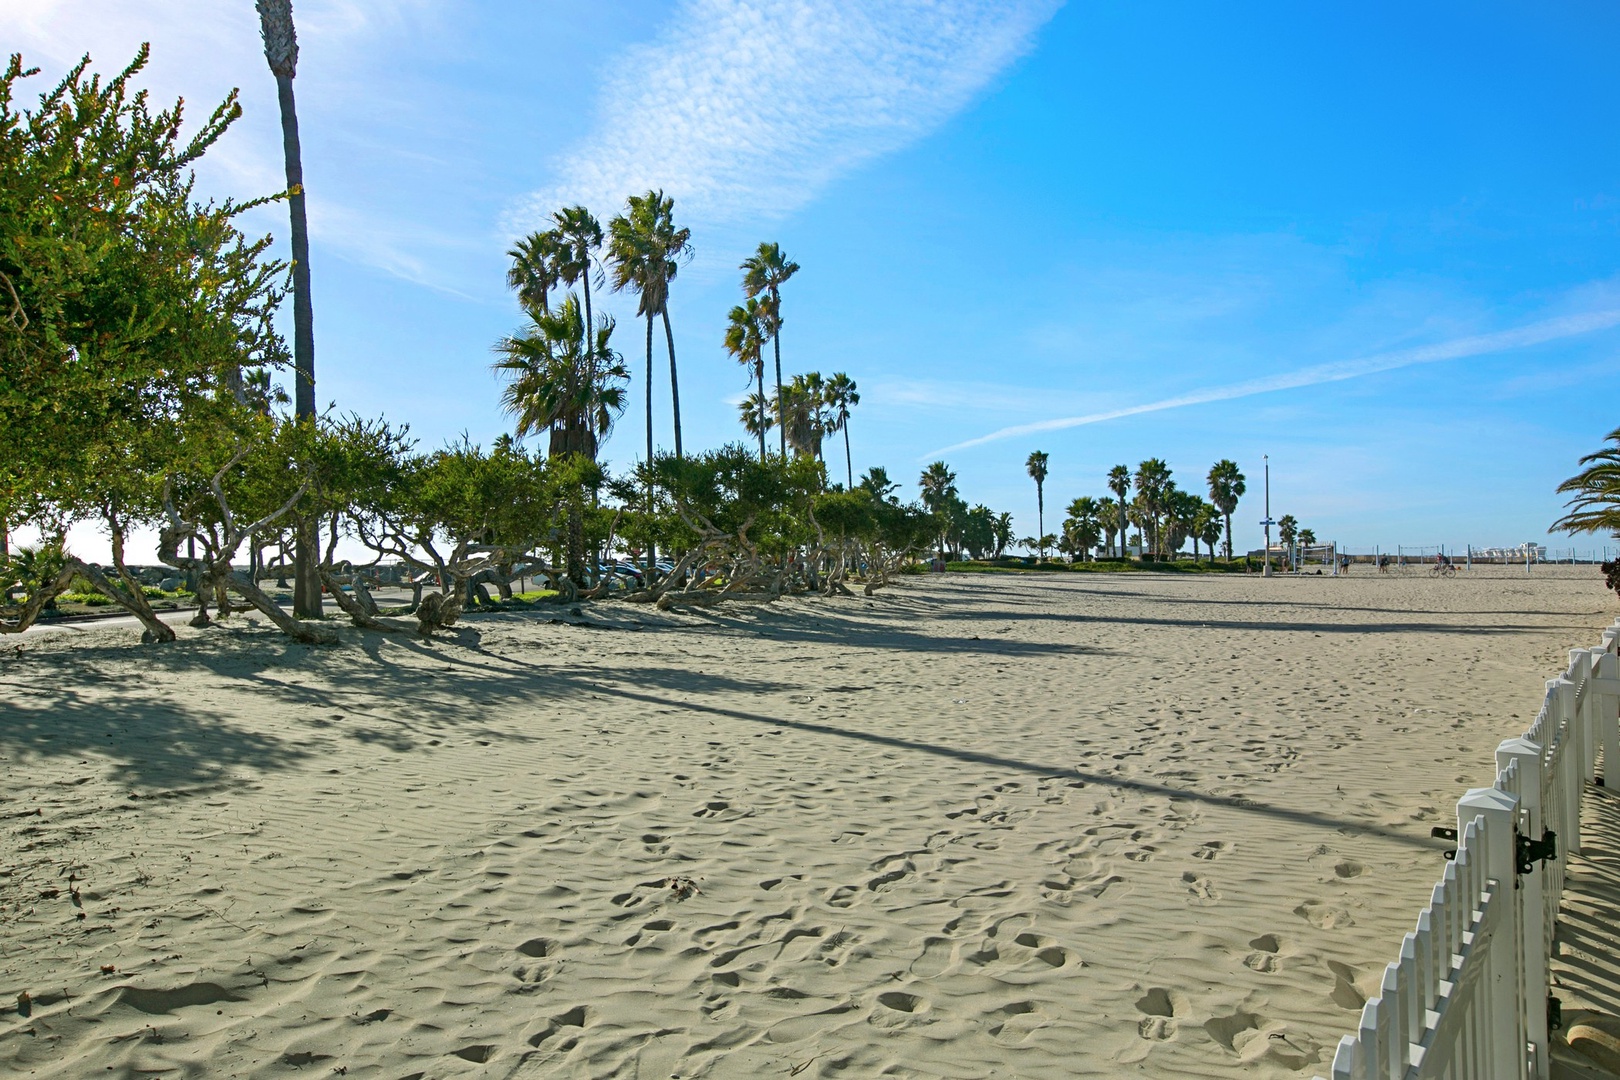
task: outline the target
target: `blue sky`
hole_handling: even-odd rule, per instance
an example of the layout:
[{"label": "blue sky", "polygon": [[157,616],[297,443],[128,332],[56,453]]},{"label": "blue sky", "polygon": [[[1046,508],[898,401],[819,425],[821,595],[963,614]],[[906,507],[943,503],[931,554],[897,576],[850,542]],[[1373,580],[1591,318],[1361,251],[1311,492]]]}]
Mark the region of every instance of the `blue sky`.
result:
[{"label": "blue sky", "polygon": [[[1249,473],[1252,494],[1237,516],[1239,544],[1258,543],[1260,456],[1271,455],[1273,508],[1347,544],[1505,544],[1543,537],[1561,502],[1552,490],[1619,420],[1609,390],[1620,353],[1620,153],[1614,120],[1620,100],[1620,9],[1597,3],[1061,4],[1045,0],[823,0],[504,4],[299,0],[299,100],[312,219],[319,397],[344,409],[407,421],[426,446],[465,432],[485,443],[504,429],[489,346],[519,320],[502,280],[508,243],[553,207],[581,199],[605,220],[631,192],[663,186],[698,250],[672,294],[687,446],[742,438],[733,403],[746,389],[742,370],[719,348],[725,313],[739,298],[735,265],[759,240],[777,240],[803,268],[785,293],[784,369],[849,372],[864,397],[851,424],[856,471],[881,463],[914,494],[916,473],[937,456],[955,468],[964,498],[1014,512],[1021,532],[1034,532],[1034,490],[1022,467],[1031,449],[1049,452],[1048,508],[1103,490],[1107,468],[1160,455],[1196,491],[1213,460],[1231,456]],[[246,196],[280,188],[276,106],[250,3],[15,0],[0,12],[0,39],[54,75],[85,50],[110,69],[150,39],[154,95],[185,95],[198,110],[238,85],[248,114],[201,170],[208,190]],[[607,456],[621,466],[643,445],[641,332],[630,297],[612,297],[620,347],[638,375]],[[669,445],[667,364],[656,356],[656,438]],[[253,224],[283,238],[286,222],[271,209]]]}]

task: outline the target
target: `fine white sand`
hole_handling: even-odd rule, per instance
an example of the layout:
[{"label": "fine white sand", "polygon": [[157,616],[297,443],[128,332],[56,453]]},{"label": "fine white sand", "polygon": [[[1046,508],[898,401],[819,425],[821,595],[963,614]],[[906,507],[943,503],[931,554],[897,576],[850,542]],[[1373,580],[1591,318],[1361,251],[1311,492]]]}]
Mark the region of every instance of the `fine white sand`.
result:
[{"label": "fine white sand", "polygon": [[141,646],[130,628],[0,643],[0,1074],[30,1076],[288,1077],[837,1077],[1309,1076],[1325,1067],[1444,866],[1430,826],[1452,823],[1456,796],[1491,779],[1493,746],[1524,729],[1569,648],[1591,645],[1616,608],[1594,568],[1434,579],[1414,576],[1284,579],[1134,575],[911,578],[868,601],[805,599],[680,616],[607,603],[575,616],[479,616],[435,642],[346,632],[342,646],[310,650],[240,618],[167,647]]}]

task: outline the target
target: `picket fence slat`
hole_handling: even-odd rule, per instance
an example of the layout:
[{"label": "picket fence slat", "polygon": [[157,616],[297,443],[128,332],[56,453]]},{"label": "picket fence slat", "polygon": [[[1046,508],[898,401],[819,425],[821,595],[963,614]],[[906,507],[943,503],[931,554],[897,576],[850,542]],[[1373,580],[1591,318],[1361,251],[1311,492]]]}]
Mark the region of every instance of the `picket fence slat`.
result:
[{"label": "picket fence slat", "polygon": [[[1382,978],[1379,996],[1364,1003],[1356,1032],[1341,1037],[1331,1062],[1331,1080],[1547,1080],[1550,1066],[1547,1023],[1548,966],[1570,854],[1581,849],[1580,807],[1589,782],[1620,787],[1620,622],[1618,618],[1595,648],[1570,650],[1566,672],[1547,682],[1542,706],[1522,737],[1506,740],[1497,748],[1493,786],[1471,790],[1458,802],[1458,847]],[[1552,839],[1551,853],[1538,847],[1526,873],[1520,874],[1522,844]]]}]

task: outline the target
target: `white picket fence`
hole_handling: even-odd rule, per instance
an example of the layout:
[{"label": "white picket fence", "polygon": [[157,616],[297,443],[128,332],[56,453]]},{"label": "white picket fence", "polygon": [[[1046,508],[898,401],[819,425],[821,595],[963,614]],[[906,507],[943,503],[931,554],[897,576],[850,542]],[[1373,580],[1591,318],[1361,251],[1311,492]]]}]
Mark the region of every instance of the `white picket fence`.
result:
[{"label": "white picket fence", "polygon": [[1586,783],[1596,780],[1597,747],[1613,786],[1620,786],[1620,621],[1602,633],[1602,647],[1571,651],[1568,671],[1547,683],[1546,697],[1534,723],[1522,737],[1504,741],[1496,750],[1497,775],[1492,787],[1469,790],[1457,804],[1457,850],[1394,962],[1385,967],[1380,996],[1365,1003],[1356,1033],[1342,1037],[1332,1063],[1331,1080],[1546,1080],[1550,1070],[1548,1042],[1551,1007],[1548,967],[1569,852],[1579,850],[1581,806]]}]

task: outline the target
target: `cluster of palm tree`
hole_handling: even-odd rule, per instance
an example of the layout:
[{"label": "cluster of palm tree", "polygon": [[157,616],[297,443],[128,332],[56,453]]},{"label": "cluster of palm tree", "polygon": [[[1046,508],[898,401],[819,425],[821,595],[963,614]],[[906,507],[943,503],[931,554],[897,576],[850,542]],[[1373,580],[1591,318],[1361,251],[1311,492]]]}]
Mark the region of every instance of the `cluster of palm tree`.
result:
[{"label": "cluster of palm tree", "polygon": [[[782,378],[780,340],[783,323],[781,288],[800,268],[775,243],[766,242],[740,264],[744,302],[731,308],[723,340],[724,347],[742,366],[756,388],[738,403],[742,427],[757,440],[761,461],[767,456],[766,437],[773,428],[778,432],[778,451],[785,457],[791,449],[795,455],[823,461],[822,442],[827,434],[844,431],[847,487],[855,487],[848,435],[849,410],[860,402],[856,383],[846,373],[836,373],[825,380],[819,371],[797,374],[785,385]],[[766,395],[764,354],[766,342],[770,342],[774,364],[774,394]]]},{"label": "cluster of palm tree", "polygon": [[1161,558],[1173,555],[1190,539],[1196,558],[1201,541],[1212,559],[1215,545],[1224,536],[1226,558],[1232,558],[1231,516],[1246,489],[1244,477],[1235,462],[1223,459],[1212,466],[1206,477],[1208,498],[1179,488],[1166,461],[1149,457],[1133,471],[1126,465],[1115,465],[1108,473],[1106,483],[1113,497],[1082,497],[1071,502],[1060,539],[1061,549],[1073,556],[1100,549],[1123,558],[1131,542],[1130,527],[1135,527],[1144,552]]},{"label": "cluster of palm tree", "polygon": [[[518,419],[518,435],[548,430],[551,455],[580,454],[594,461],[613,423],[625,407],[629,371],[609,342],[616,324],[610,315],[593,313],[591,284],[600,288],[610,279],[615,290],[633,289],[638,297],[637,315],[646,319],[646,418],[648,459],[653,455],[653,341],[655,320],[662,318],[670,366],[676,454],[682,454],[677,363],[668,309],[670,285],[690,250],[690,230],[674,226],[673,200],[658,190],[628,198],[625,211],[610,220],[606,235],[596,217],[584,206],[566,207],[553,213],[550,226],[518,241],[509,252],[512,262],[507,278],[529,322],[521,331],[496,343],[497,369],[510,376],[502,402]],[[555,291],[579,286],[579,295],[569,290],[553,311]],[[606,262],[597,255],[606,242]]]},{"label": "cluster of palm tree", "polygon": [[956,475],[944,461],[935,461],[923,470],[918,480],[922,503],[932,521],[938,551],[944,556],[959,558],[964,554],[972,558],[1000,557],[1015,541],[1011,512],[994,512],[983,504],[969,505],[959,494]]}]

